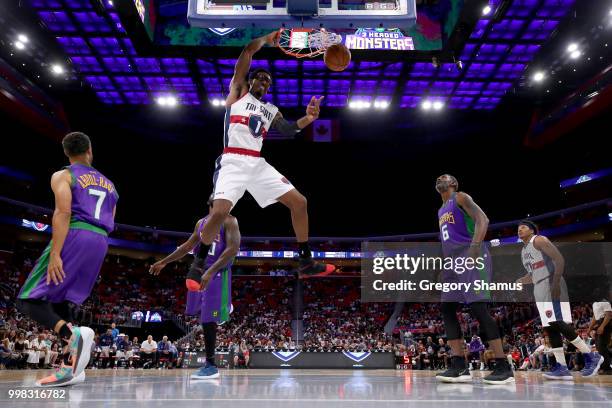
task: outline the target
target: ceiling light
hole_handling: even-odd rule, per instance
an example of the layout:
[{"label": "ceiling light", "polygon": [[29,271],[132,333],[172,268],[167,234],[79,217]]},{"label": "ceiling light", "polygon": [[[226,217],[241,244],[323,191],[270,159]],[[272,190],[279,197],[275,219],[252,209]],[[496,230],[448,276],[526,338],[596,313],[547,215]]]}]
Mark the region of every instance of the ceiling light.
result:
[{"label": "ceiling light", "polygon": [[533,80],[536,82],[541,82],[544,78],[545,76],[543,72],[539,71],[533,75]]},{"label": "ceiling light", "polygon": [[58,64],[54,64],[51,66],[51,70],[53,74],[58,75],[62,74],[64,72],[64,68],[60,65]]},{"label": "ceiling light", "polygon": [[492,10],[492,8],[488,5],[486,6],[482,9],[482,14],[484,15],[488,15]]}]

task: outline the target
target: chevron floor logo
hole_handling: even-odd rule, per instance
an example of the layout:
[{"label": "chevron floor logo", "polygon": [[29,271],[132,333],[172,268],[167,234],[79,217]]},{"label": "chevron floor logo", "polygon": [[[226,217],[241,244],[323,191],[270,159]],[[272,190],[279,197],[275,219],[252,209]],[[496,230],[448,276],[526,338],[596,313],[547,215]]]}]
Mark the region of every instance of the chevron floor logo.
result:
[{"label": "chevron floor logo", "polygon": [[371,355],[371,352],[355,352],[343,351],[342,353],[347,357],[356,362],[359,363],[366,359],[367,358]]},{"label": "chevron floor logo", "polygon": [[298,356],[301,352],[299,351],[284,351],[276,352],[276,351],[271,353],[279,359],[285,362],[287,362],[293,359]]},{"label": "chevron floor logo", "polygon": [[209,30],[218,35],[223,36],[235,30],[237,28],[209,28]]}]

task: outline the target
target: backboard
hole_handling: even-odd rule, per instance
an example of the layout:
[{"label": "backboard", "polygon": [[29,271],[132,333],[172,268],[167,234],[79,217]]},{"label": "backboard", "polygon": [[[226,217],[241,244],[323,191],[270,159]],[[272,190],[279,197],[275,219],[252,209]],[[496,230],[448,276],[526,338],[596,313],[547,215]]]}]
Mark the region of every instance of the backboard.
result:
[{"label": "backboard", "polygon": [[188,19],[191,26],[209,28],[224,28],[228,27],[245,28],[293,28],[304,27],[309,28],[354,29],[362,27],[383,28],[407,27],[413,25],[416,21],[416,7],[415,0],[189,0],[188,9]]}]

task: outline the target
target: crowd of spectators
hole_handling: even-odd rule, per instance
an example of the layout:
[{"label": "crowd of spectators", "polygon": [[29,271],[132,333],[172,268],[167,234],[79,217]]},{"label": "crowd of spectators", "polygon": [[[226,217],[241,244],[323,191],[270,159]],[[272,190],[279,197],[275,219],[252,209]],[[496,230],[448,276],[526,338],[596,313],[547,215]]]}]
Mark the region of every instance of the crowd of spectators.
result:
[{"label": "crowd of spectators", "polygon": [[[232,283],[233,312],[230,321],[219,327],[217,337],[218,351],[230,353],[230,365],[248,365],[250,352],[272,350],[301,350],[323,352],[346,350],[357,351],[393,351],[398,361],[420,369],[437,369],[446,366],[450,351],[444,339],[444,332],[439,303],[408,303],[399,315],[394,331],[385,334],[385,326],[393,311],[393,303],[361,303],[360,298],[360,280],[354,276],[304,280],[299,290],[303,297],[302,310],[294,310],[295,279],[282,273],[266,276],[235,276]],[[181,367],[185,362],[185,353],[204,350],[204,337],[197,329],[198,317],[184,317],[184,265],[180,263],[169,266],[159,278],[148,274],[149,261],[109,255],[106,259],[99,279],[90,298],[81,309],[78,317],[85,322],[106,325],[111,328],[96,336],[91,363],[94,368],[130,368]],[[35,246],[27,245],[9,256],[0,252],[0,363],[3,367],[32,368],[50,367],[58,364],[62,344],[55,334],[38,326],[17,312],[13,301],[41,249]],[[493,305],[490,310],[503,336],[505,349],[517,368],[545,369],[550,366],[550,358],[545,351],[535,352],[546,341],[542,334],[534,304],[513,303]],[[165,310],[188,323],[187,328],[194,333],[185,339],[149,338],[141,342],[136,336],[129,340],[119,329],[131,319],[132,312],[152,309]],[[466,358],[478,365],[486,366],[491,358],[479,336],[478,324],[466,310],[460,312],[460,322],[466,338]],[[572,309],[577,328],[586,328],[593,313],[588,304],[575,304]],[[571,368],[578,368],[583,364],[580,354],[567,344],[568,360]],[[303,324],[292,328],[292,320],[301,313]]]}]

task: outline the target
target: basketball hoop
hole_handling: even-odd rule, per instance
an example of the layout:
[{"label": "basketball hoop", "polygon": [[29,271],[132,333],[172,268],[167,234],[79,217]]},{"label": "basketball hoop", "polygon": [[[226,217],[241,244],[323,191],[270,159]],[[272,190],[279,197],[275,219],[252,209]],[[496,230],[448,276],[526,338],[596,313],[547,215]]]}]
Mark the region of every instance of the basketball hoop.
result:
[{"label": "basketball hoop", "polygon": [[323,54],[327,48],[335,44],[341,43],[342,37],[338,34],[328,31],[323,28],[319,29],[301,28],[287,29],[281,28],[279,32],[278,47],[286,54],[298,58],[303,58],[307,57],[311,58]]}]

